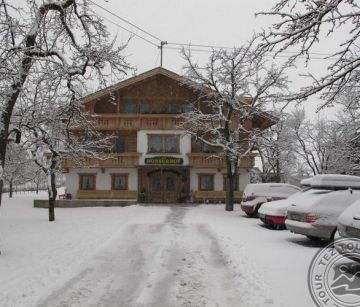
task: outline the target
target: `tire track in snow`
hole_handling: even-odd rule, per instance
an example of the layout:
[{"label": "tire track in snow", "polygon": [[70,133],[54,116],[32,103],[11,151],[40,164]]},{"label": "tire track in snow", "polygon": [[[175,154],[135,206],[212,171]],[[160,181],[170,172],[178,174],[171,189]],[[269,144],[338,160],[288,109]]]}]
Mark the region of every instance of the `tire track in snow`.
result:
[{"label": "tire track in snow", "polygon": [[181,307],[224,306],[246,306],[246,302],[242,304],[239,292],[234,283],[233,275],[221,250],[216,238],[206,224],[184,224],[183,219],[189,209],[177,207],[173,207],[163,224],[137,224],[127,227],[123,234],[115,241],[112,247],[102,252],[85,264],[83,270],[58,289],[48,296],[39,306],[43,307],[48,306],[123,306],[130,307],[151,306],[158,307],[177,306]]}]

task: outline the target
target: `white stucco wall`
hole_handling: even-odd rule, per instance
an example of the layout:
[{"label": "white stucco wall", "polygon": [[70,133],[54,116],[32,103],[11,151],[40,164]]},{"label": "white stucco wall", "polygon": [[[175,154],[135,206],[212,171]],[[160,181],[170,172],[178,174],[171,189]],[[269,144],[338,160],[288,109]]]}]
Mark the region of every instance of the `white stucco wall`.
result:
[{"label": "white stucco wall", "polygon": [[244,191],[246,185],[250,183],[250,171],[249,171],[245,169],[240,169],[239,178],[239,187],[240,191]]},{"label": "white stucco wall", "polygon": [[[177,130],[139,130],[137,136],[137,150],[139,154],[140,152],[139,163],[141,165],[145,165],[145,158],[149,158],[157,156],[169,156],[183,159],[183,165],[189,165],[189,159],[187,154],[191,152],[191,138],[189,135],[185,135],[181,132]],[[176,154],[163,153],[151,154],[147,154],[148,148],[148,134],[176,134],[180,135],[180,153]]]},{"label": "white stucco wall", "polygon": [[138,184],[138,173],[136,168],[131,169],[129,168],[107,168],[103,174],[100,168],[92,168],[88,169],[70,169],[69,173],[65,173],[66,183],[65,181],[66,189],[67,193],[71,193],[74,197],[79,187],[79,174],[92,173],[96,174],[96,190],[111,190],[111,174],[117,174],[115,173],[124,174],[128,174],[128,190],[137,190]]},{"label": "white stucco wall", "polygon": [[[190,189],[194,191],[198,190],[199,189],[198,184],[198,174],[214,174],[214,190],[217,191],[222,191],[224,190],[223,183],[223,177],[226,172],[222,169],[220,173],[217,169],[202,169],[198,168],[200,169],[190,169]],[[245,169],[240,169],[239,172],[239,191],[243,191],[245,187],[249,182],[250,184],[250,173]]]}]

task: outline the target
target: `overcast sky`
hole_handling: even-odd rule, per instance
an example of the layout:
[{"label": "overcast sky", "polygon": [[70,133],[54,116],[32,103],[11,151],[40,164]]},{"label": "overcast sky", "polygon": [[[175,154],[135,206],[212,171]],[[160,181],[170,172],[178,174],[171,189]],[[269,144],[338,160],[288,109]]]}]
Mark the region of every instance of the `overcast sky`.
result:
[{"label": "overcast sky", "polygon": [[[269,17],[261,16],[255,17],[255,13],[268,10],[275,4],[275,0],[184,0],[153,0],[149,1],[141,0],[94,0],[98,4],[119,16],[124,18],[158,38],[169,43],[166,47],[178,47],[170,43],[200,44],[233,47],[243,44],[252,37],[253,33],[270,26],[274,19]],[[136,67],[138,74],[160,65],[160,50],[155,46],[160,44],[159,40],[143,33],[101,9],[96,7],[97,12],[104,17],[144,37],[151,42],[147,42],[137,37],[133,37],[125,53],[129,55],[128,59],[131,64]],[[316,74],[324,73],[328,60],[317,59],[312,62],[310,66],[306,67],[300,62],[296,70],[288,73],[295,89],[306,84],[306,80],[298,75],[309,71]],[[164,49],[163,66],[177,73],[182,74],[182,68],[184,61],[181,56],[179,50]],[[315,51],[325,53],[331,53],[336,45],[336,37],[321,44]],[[128,32],[108,22],[112,33],[117,34],[119,39],[125,41],[130,37]],[[319,100],[312,98],[306,104],[306,111],[314,118],[314,111]],[[199,62],[204,62],[209,52],[192,52]],[[334,112],[328,109],[322,114],[327,115]]]}]

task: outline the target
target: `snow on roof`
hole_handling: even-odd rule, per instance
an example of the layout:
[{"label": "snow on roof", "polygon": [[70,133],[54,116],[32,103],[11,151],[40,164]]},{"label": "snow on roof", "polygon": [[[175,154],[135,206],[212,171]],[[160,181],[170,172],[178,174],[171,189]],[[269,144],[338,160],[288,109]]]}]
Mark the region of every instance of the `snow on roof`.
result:
[{"label": "snow on roof", "polygon": [[305,178],[307,179],[302,179],[300,182],[301,185],[304,186],[310,186],[313,178]]},{"label": "snow on roof", "polygon": [[286,197],[299,191],[301,189],[297,187],[289,184],[283,183],[256,183],[254,184],[249,184],[245,187],[244,192],[245,195],[257,194],[255,195],[259,196],[274,196],[287,195]]},{"label": "snow on roof", "polygon": [[317,175],[312,178],[311,186],[314,187],[345,187],[360,188],[360,177],[356,176],[347,175],[327,174],[323,174],[321,175]]}]

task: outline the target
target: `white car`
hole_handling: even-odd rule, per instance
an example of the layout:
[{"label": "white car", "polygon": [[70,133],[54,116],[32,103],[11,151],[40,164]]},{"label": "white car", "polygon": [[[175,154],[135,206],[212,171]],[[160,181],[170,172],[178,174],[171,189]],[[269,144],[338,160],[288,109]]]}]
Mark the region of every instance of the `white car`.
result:
[{"label": "white car", "polygon": [[276,229],[286,229],[285,222],[287,214],[287,210],[292,200],[294,200],[298,197],[304,192],[308,190],[311,182],[311,178],[301,180],[301,184],[304,189],[290,196],[286,199],[268,202],[262,205],[258,212],[259,216],[263,223],[272,227]]},{"label": "white car", "polygon": [[257,216],[260,208],[263,203],[269,202],[288,198],[291,195],[301,190],[296,186],[284,183],[258,183],[256,184],[249,184],[245,187],[241,204],[241,209],[249,216]]},{"label": "white car", "polygon": [[292,232],[305,235],[309,238],[315,240],[322,239],[333,240],[337,227],[337,221],[341,213],[355,201],[360,198],[360,177],[345,175],[318,175],[312,178],[311,189],[307,191],[300,197],[292,201],[288,209],[286,223],[286,227]]},{"label": "white car", "polygon": [[[262,206],[260,208],[258,212],[259,217],[261,221],[265,224],[270,226],[273,228],[278,229],[282,229],[286,228],[285,225],[286,215],[287,209],[289,205],[289,199],[294,196],[292,195],[287,199],[275,201],[269,202],[271,203],[266,203]],[[297,192],[296,194],[293,195],[297,195]]]},{"label": "white car", "polygon": [[339,216],[337,230],[338,228],[339,239],[343,239],[335,243],[335,247],[338,252],[346,256],[351,255],[350,258],[360,262],[360,248],[359,244],[360,236],[360,199],[355,202],[349,207]]}]

